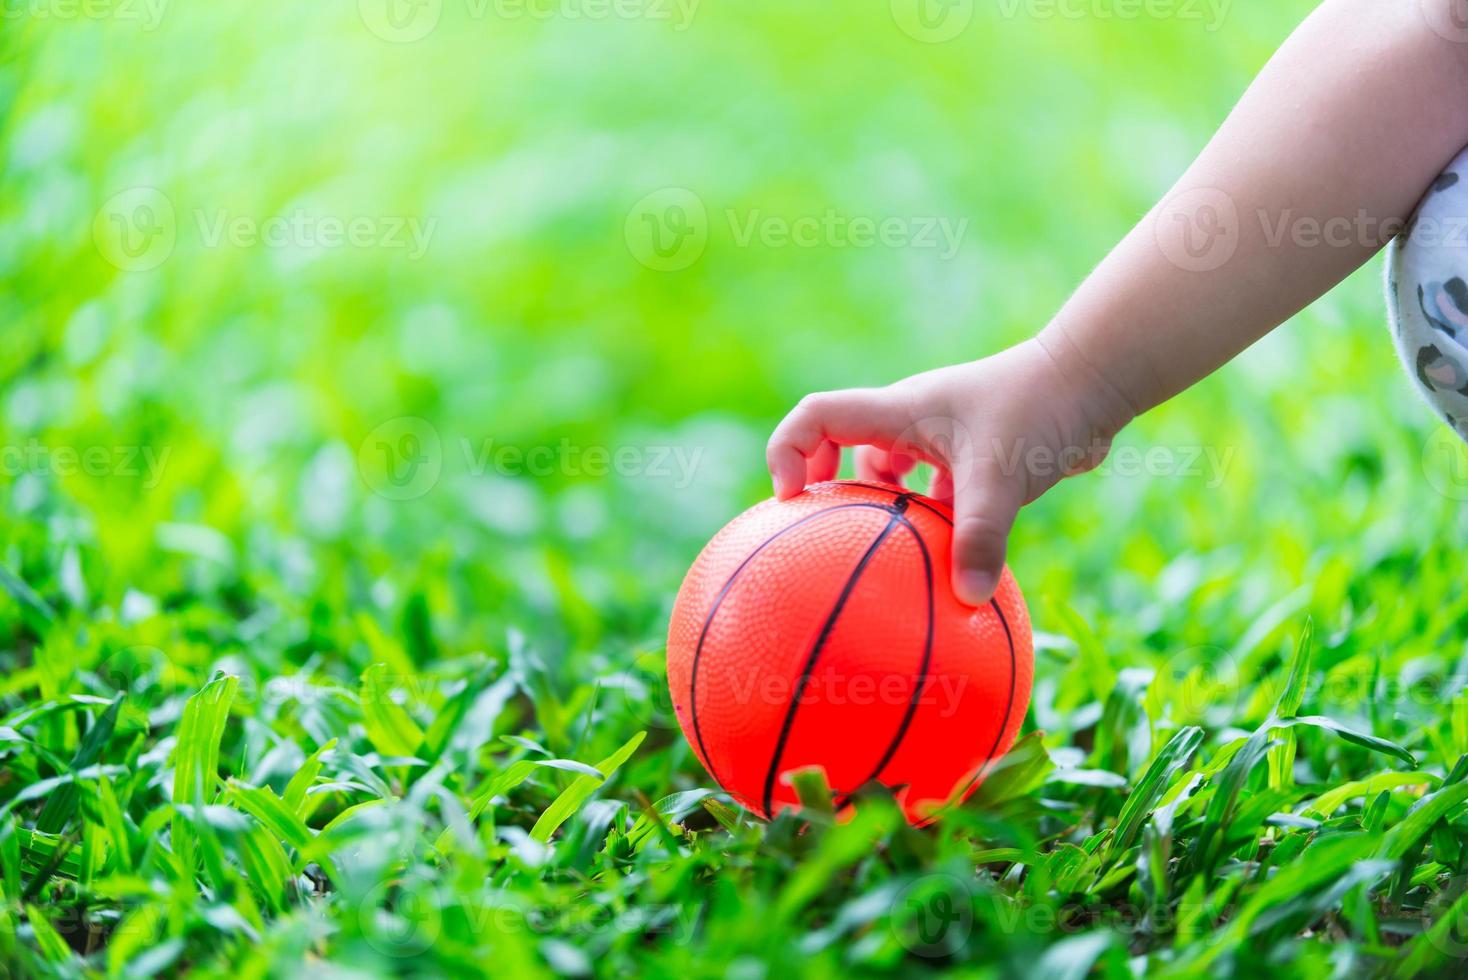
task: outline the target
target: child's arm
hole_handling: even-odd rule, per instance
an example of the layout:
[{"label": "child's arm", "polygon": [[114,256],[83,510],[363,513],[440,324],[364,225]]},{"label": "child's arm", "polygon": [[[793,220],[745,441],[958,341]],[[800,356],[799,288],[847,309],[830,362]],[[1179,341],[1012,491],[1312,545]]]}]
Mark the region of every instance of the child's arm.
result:
[{"label": "child's arm", "polygon": [[1468,140],[1468,26],[1453,34],[1458,0],[1326,0],[1276,53],[1205,149],[1166,198],[1116,247],[1036,338],[987,359],[916,375],[885,388],[821,393],[802,400],[771,436],[767,457],[777,496],[787,499],[809,483],[835,476],[841,445],[862,446],[856,461],[862,477],[896,480],[915,455],[943,469],[934,492],[953,495],[955,514],[954,587],[963,600],[978,604],[992,595],[1016,511],[1065,476],[1099,464],[1112,436],[1133,417],[1193,384],[1343,279],[1395,235],[1428,185]]}]

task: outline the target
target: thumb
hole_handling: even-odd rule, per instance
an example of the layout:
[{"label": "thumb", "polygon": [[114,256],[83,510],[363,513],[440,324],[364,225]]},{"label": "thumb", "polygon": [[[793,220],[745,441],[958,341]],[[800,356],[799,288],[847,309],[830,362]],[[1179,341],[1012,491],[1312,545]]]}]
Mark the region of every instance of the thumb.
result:
[{"label": "thumb", "polygon": [[1008,536],[1023,500],[1022,492],[1015,481],[1005,479],[995,463],[979,462],[965,480],[956,488],[953,557],[953,588],[962,603],[978,606],[993,598],[1003,568]]}]

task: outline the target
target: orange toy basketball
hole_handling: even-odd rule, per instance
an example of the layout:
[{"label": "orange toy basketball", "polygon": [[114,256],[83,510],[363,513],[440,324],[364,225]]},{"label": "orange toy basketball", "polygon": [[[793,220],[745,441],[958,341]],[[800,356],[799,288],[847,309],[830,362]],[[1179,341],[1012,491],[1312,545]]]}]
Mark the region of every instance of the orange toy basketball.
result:
[{"label": "orange toy basketball", "polygon": [[893,788],[910,822],[926,822],[948,801],[965,797],[1012,743],[1027,708],[1032,678],[1032,639],[1026,606],[1006,568],[993,601],[976,609],[961,604],[952,592],[949,575],[953,517],[946,506],[897,486],[847,481],[815,485],[788,501],[767,500],[734,519],[703,549],[683,583],[673,609],[668,646],[668,679],[679,724],[711,776],[748,809],[767,817],[798,802],[786,774],[809,765],[823,767],[839,808],[862,785],[873,779]]}]

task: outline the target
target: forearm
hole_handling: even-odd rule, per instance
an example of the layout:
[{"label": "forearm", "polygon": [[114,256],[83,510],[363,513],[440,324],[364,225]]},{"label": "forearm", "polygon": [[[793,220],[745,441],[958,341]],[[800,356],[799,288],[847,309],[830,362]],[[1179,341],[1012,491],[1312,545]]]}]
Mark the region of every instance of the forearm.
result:
[{"label": "forearm", "polygon": [[1041,334],[1041,344],[1072,371],[1091,375],[1107,413],[1120,423],[1190,386],[1327,291],[1379,250],[1405,220],[1429,183],[1468,141],[1468,44],[1448,40],[1432,29],[1430,4],[1453,0],[1328,0],[1303,24],[1270,61],[1202,153],[1167,196],[1106,258]]}]

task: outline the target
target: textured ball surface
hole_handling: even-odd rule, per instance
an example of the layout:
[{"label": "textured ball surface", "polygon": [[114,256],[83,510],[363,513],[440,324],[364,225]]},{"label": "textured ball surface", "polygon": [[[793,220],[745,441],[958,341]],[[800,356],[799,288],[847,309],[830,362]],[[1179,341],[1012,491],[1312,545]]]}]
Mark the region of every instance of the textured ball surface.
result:
[{"label": "textured ball surface", "polygon": [[1396,349],[1417,390],[1458,434],[1468,440],[1468,150],[1463,151],[1431,185],[1404,232],[1389,245],[1387,265],[1387,305]]},{"label": "textured ball surface", "polygon": [[946,506],[900,487],[845,481],[815,485],[788,501],[767,500],[745,512],[720,531],[699,555],[679,591],[670,625],[667,669],[672,701],[680,726],[711,776],[745,807],[767,818],[798,802],[788,774],[803,767],[822,766],[839,805],[871,779],[890,786],[912,823],[929,820],[945,803],[966,797],[1013,742],[1028,705],[1032,679],[1032,637],[1025,601],[1006,567],[994,600],[976,609],[959,603],[949,584],[953,516]]}]

